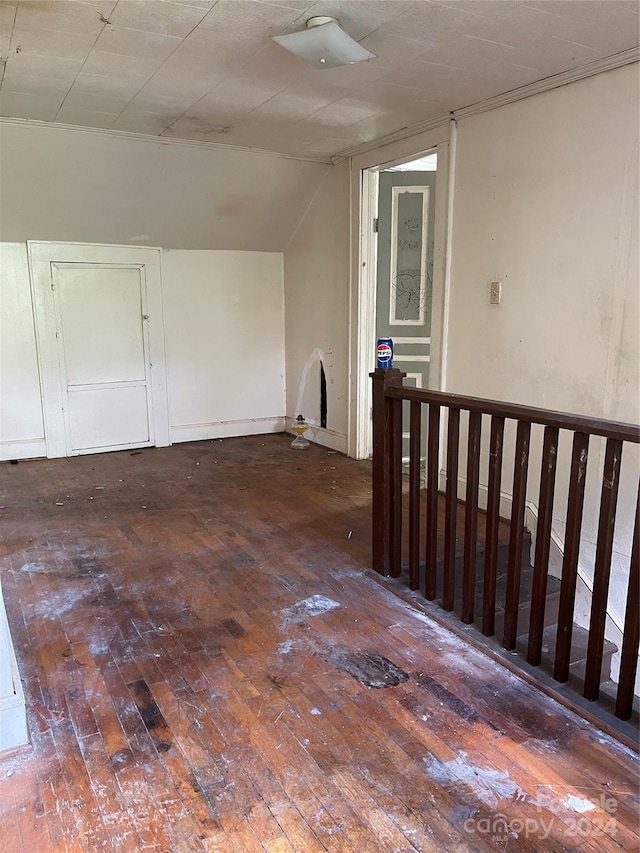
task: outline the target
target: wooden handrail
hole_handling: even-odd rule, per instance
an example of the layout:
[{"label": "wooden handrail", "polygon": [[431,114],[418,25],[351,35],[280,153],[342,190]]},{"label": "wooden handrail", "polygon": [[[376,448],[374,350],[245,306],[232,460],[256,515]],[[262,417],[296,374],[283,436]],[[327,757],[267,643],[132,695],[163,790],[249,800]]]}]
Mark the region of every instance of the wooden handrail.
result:
[{"label": "wooden handrail", "polygon": [[640,443],[640,425],[595,418],[523,405],[443,392],[431,391],[394,385],[389,387],[385,393],[389,398],[426,403],[431,403],[473,412],[501,417],[558,428],[581,432],[634,443]]},{"label": "wooden handrail", "polygon": [[[541,664],[556,477],[560,430],[574,433],[566,503],[566,528],[553,678],[561,684],[569,679],[573,621],[590,436],[606,438],[604,465],[600,471],[601,489],[584,696],[591,701],[599,698],[616,510],[624,443],[640,444],[640,425],[461,395],[403,387],[403,372],[393,368],[373,372],[373,567],[382,574],[398,578],[403,571],[402,400],[410,403],[408,454],[408,584],[418,590],[423,577],[423,595],[432,602],[440,589],[442,609],[450,612],[459,607],[460,620],[468,625],[476,621],[476,575],[482,578],[481,631],[487,638],[495,635],[497,605],[496,580],[500,503],[506,420],[516,423],[506,587],[500,597],[504,607],[502,646],[512,651],[523,631],[519,624],[523,547],[532,425],[544,426],[538,501],[538,517],[526,654],[527,662],[534,666]],[[630,567],[619,686],[615,714],[623,720],[631,717],[640,631],[637,602],[639,582],[639,529],[637,524]],[[480,471],[488,470],[484,566],[477,547]],[[440,490],[440,453],[446,443],[446,479],[440,553],[442,564],[438,563],[438,498]],[[488,465],[481,467],[483,416],[491,417]],[[466,480],[463,523],[458,524],[458,471]],[[465,457],[460,452],[461,412],[469,412]],[[440,431],[441,410],[448,410],[446,431]],[[426,461],[426,487],[422,473]]]}]

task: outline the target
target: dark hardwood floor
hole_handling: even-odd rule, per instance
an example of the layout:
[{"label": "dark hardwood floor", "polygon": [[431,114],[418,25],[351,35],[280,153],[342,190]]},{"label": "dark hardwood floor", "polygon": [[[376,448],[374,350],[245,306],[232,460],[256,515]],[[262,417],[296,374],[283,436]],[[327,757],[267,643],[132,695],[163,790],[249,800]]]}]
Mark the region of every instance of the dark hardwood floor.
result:
[{"label": "dark hardwood floor", "polygon": [[415,851],[638,851],[638,767],[635,755],[391,594],[362,573],[369,564],[370,467],[314,446],[305,454],[290,449],[291,436],[271,435],[57,460],[39,460],[0,465],[0,567],[6,605],[27,700],[32,748],[0,760],[0,851],[185,851],[396,853]]}]

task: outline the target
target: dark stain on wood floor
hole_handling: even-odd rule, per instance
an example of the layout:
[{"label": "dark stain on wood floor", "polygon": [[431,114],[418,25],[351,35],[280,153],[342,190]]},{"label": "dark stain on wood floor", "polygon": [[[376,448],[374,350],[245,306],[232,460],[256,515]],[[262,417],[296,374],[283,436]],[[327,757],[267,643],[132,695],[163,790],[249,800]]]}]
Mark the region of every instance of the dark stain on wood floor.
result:
[{"label": "dark stain on wood floor", "polygon": [[370,467],[314,446],[302,457],[290,450],[290,437],[273,435],[59,460],[37,460],[0,466],[0,564],[4,595],[27,701],[31,749],[0,761],[0,850],[4,853],[117,851],[262,853],[410,853],[414,851],[541,851],[637,851],[638,778],[636,756],[365,577],[369,564]]},{"label": "dark stain on wood floor", "polygon": [[355,654],[347,651],[333,650],[326,659],[334,665],[337,669],[350,675],[364,685],[373,688],[393,687],[407,681],[409,677],[407,673],[387,658],[379,654],[373,653]]}]

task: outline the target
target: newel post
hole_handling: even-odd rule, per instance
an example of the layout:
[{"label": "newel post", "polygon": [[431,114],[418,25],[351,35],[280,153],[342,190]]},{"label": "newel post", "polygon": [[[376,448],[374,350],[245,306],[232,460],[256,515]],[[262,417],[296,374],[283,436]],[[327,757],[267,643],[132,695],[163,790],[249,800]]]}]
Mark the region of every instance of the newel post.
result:
[{"label": "newel post", "polygon": [[378,369],[370,374],[373,386],[372,401],[373,436],[372,495],[372,564],[374,569],[382,575],[396,577],[400,575],[401,563],[402,480],[402,400],[386,398],[385,392],[391,386],[402,386],[405,373],[395,368]]}]

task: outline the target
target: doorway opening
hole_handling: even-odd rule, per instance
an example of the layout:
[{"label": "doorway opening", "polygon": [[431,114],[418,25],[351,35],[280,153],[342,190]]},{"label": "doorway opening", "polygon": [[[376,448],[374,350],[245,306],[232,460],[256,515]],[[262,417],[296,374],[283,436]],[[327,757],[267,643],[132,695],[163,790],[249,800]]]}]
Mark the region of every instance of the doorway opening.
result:
[{"label": "doorway opening", "polygon": [[[407,373],[406,385],[439,391],[443,386],[442,375],[445,301],[446,255],[449,188],[449,127],[440,127],[429,148],[372,162],[374,153],[353,159],[353,184],[358,180],[359,253],[357,257],[357,309],[351,314],[358,319],[354,331],[354,353],[357,357],[354,386],[350,455],[369,459],[372,449],[370,372],[375,368],[375,344],[378,337],[391,337],[394,343],[394,366]],[[390,146],[389,154],[395,153],[395,146]]]},{"label": "doorway opening", "polygon": [[[376,289],[376,338],[389,337],[394,342],[394,366],[406,372],[405,386],[429,389],[432,307],[435,203],[437,172],[437,152],[433,151],[414,161],[384,168],[379,173],[378,194]],[[403,434],[403,459],[408,459],[409,432]],[[409,424],[408,404],[405,403],[404,423]]]},{"label": "doorway opening", "polygon": [[379,172],[378,191],[376,289],[376,338],[391,337],[394,344],[394,365],[407,373],[405,385],[428,389],[430,359],[433,286],[435,203],[437,173],[437,151],[413,161],[384,168]]}]

